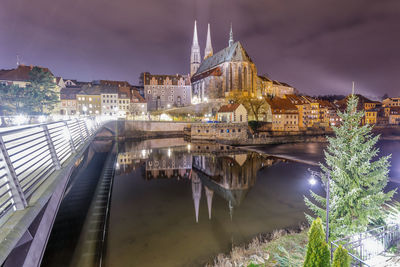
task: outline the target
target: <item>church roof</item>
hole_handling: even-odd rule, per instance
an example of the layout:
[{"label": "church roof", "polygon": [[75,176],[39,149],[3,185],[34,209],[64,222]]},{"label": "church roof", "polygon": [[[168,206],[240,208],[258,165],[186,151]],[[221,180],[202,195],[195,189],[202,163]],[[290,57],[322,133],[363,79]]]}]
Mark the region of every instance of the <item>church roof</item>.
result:
[{"label": "church roof", "polygon": [[213,68],[225,62],[234,61],[248,61],[252,62],[251,58],[248,55],[239,41],[237,41],[231,46],[225,48],[221,50],[212,56],[204,60],[199,67],[199,68],[194,76],[198,75]]}]

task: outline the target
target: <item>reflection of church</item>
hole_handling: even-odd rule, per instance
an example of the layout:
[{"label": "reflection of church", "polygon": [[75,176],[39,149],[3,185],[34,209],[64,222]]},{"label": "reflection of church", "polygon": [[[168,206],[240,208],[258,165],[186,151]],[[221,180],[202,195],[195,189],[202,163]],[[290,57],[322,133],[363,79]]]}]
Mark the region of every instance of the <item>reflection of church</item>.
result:
[{"label": "reflection of church", "polygon": [[279,159],[271,157],[266,157],[262,156],[257,153],[234,153],[226,152],[225,155],[201,154],[193,156],[192,183],[192,193],[195,207],[196,221],[198,221],[199,206],[201,195],[201,185],[204,186],[207,199],[209,218],[211,219],[212,202],[213,194],[216,193],[225,199],[228,203],[229,210],[232,216],[233,208],[239,206],[245,197],[251,187],[255,184],[257,173],[260,168],[270,166],[280,161]]},{"label": "reflection of church", "polygon": [[192,158],[186,149],[180,148],[165,148],[161,149],[154,150],[150,155],[146,162],[145,172],[146,174],[145,176],[147,180],[153,179],[170,178],[188,178],[192,167]]},{"label": "reflection of church", "polygon": [[264,95],[282,96],[284,94],[293,94],[294,88],[285,83],[271,80],[267,77],[262,76],[258,76],[256,67],[252,60],[239,41],[234,42],[232,26],[230,32],[228,46],[214,54],[211,41],[210,24],[208,28],[206,45],[203,62],[201,59],[200,47],[198,42],[197,31],[197,26],[195,21],[193,40],[191,49],[190,68],[192,88],[192,103],[194,104],[214,99],[223,99],[229,95],[232,91],[238,91],[250,96],[257,97]]},{"label": "reflection of church", "polygon": [[211,220],[212,212],[212,202],[215,193],[227,201],[231,217],[234,208],[239,206],[251,188],[255,183],[258,170],[264,167],[270,166],[284,160],[276,158],[263,156],[257,153],[250,152],[246,152],[234,147],[213,143],[197,144],[187,144],[187,146],[169,147],[163,147],[148,149],[143,146],[132,148],[128,151],[119,153],[118,158],[119,168],[119,174],[124,173],[129,173],[133,166],[139,166],[143,172],[143,176],[146,180],[159,179],[190,179],[191,184],[192,194],[194,204],[196,223],[199,219],[200,200],[204,191],[207,202],[208,216]]}]

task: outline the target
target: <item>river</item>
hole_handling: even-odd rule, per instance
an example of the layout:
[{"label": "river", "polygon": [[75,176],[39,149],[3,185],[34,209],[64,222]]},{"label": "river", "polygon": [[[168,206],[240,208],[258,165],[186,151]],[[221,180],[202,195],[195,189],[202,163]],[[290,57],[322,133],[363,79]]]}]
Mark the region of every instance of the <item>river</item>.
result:
[{"label": "river", "polygon": [[[106,257],[106,266],[201,266],[221,252],[228,252],[232,247],[249,241],[258,234],[296,225],[305,220],[304,215],[306,209],[303,199],[304,195],[308,196],[310,188],[308,168],[317,169],[312,165],[322,160],[325,143],[308,143],[260,146],[250,148],[264,153],[254,152],[222,145],[204,144],[190,144],[181,139],[159,139],[140,142],[128,142],[119,145],[117,172],[114,182]],[[392,154],[392,163],[390,176],[396,179],[400,176],[400,141],[381,141],[379,145],[382,155]],[[400,184],[390,181],[388,189],[397,188]],[[322,187],[318,184],[312,189],[320,193]]]}]

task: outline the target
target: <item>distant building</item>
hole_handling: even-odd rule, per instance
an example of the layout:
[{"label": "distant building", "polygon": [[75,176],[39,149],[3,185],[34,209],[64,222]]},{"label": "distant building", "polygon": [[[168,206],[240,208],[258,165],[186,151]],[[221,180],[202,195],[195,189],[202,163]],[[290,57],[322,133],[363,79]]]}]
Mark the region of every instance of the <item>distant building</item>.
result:
[{"label": "distant building", "polygon": [[268,104],[267,112],[271,114],[272,120],[272,131],[299,131],[299,115],[297,107],[293,104],[287,99],[276,97],[271,99],[266,98],[267,106]]},{"label": "distant building", "polygon": [[98,115],[102,114],[101,99],[101,92],[100,88],[96,87],[84,87],[76,94],[77,100],[77,114],[80,115]]},{"label": "distant building", "polygon": [[67,88],[62,88],[60,92],[60,98],[61,102],[60,109],[60,114],[63,115],[76,115],[77,113],[77,94],[81,91],[81,87],[69,87]]},{"label": "distant building", "polygon": [[124,118],[131,114],[130,113],[131,94],[130,89],[129,87],[125,88],[119,88],[118,93],[118,116]]},{"label": "distant building", "polygon": [[15,69],[4,70],[0,70],[0,83],[10,85],[15,85],[23,88],[30,84],[30,73],[34,67],[40,68],[41,69],[45,72],[51,73],[49,74],[54,77],[54,83],[58,84],[57,83],[56,77],[54,76],[48,68],[46,68],[35,66],[31,66],[33,65],[28,66],[21,64]]},{"label": "distant building", "polygon": [[131,90],[131,99],[129,111],[129,115],[133,117],[142,116],[143,120],[145,118],[143,117],[147,114],[147,110],[148,110],[146,101],[140,94],[137,90]]},{"label": "distant building", "polygon": [[179,75],[153,75],[147,73],[144,77],[144,86],[145,98],[147,102],[147,107],[149,111],[166,109],[174,107],[181,107],[185,106],[190,105],[191,101],[191,89],[190,80],[189,76]]},{"label": "distant building", "polygon": [[217,113],[217,117],[218,121],[226,122],[231,123],[240,123],[247,122],[247,111],[245,107],[241,104],[230,104],[221,106]]},{"label": "distant building", "polygon": [[382,101],[383,106],[388,107],[400,107],[400,97],[395,97],[393,98],[387,98]]},{"label": "distant building", "polygon": [[101,94],[101,114],[104,115],[113,116],[117,116],[118,114],[119,107],[118,100],[118,87],[113,86],[109,87],[101,86],[99,90],[100,90]]},{"label": "distant building", "polygon": [[[385,116],[384,108],[383,108],[381,103],[378,101],[374,101],[367,98],[359,94],[356,94],[356,95],[358,99],[357,110],[360,111],[365,111],[365,115],[363,119],[362,120],[362,124],[376,124],[379,120],[378,116]],[[347,102],[350,95],[346,97],[346,98],[339,101],[337,103],[339,110],[343,111],[345,110],[347,106]],[[382,110],[383,112],[380,111]]]},{"label": "distant building", "polygon": [[389,114],[389,119],[388,121],[390,125],[400,125],[400,107],[396,106],[396,107],[391,108]]}]

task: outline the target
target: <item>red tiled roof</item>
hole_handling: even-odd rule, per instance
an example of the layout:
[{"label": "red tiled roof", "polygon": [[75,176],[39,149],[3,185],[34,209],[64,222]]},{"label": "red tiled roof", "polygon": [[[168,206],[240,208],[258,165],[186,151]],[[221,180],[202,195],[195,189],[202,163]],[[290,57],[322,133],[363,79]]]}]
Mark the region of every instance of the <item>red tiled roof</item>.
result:
[{"label": "red tiled roof", "polygon": [[218,112],[220,113],[227,112],[233,112],[241,105],[237,103],[233,104],[230,104],[221,106]]},{"label": "red tiled roof", "polygon": [[277,97],[271,98],[273,99],[266,98],[266,102],[270,105],[272,113],[298,113],[297,107],[289,100],[287,99]]},{"label": "red tiled roof", "polygon": [[131,101],[134,102],[146,103],[146,100],[142,97],[138,91],[139,90],[132,90],[132,98],[130,99],[134,100],[132,99],[136,99],[139,101]]},{"label": "red tiled roof", "polygon": [[[33,66],[19,65],[16,69],[6,70],[4,70],[0,71],[0,80],[15,81],[29,81],[30,79],[30,73],[33,68]],[[48,68],[39,67],[37,67],[42,69],[46,72],[48,72],[52,75],[53,75]]]}]

